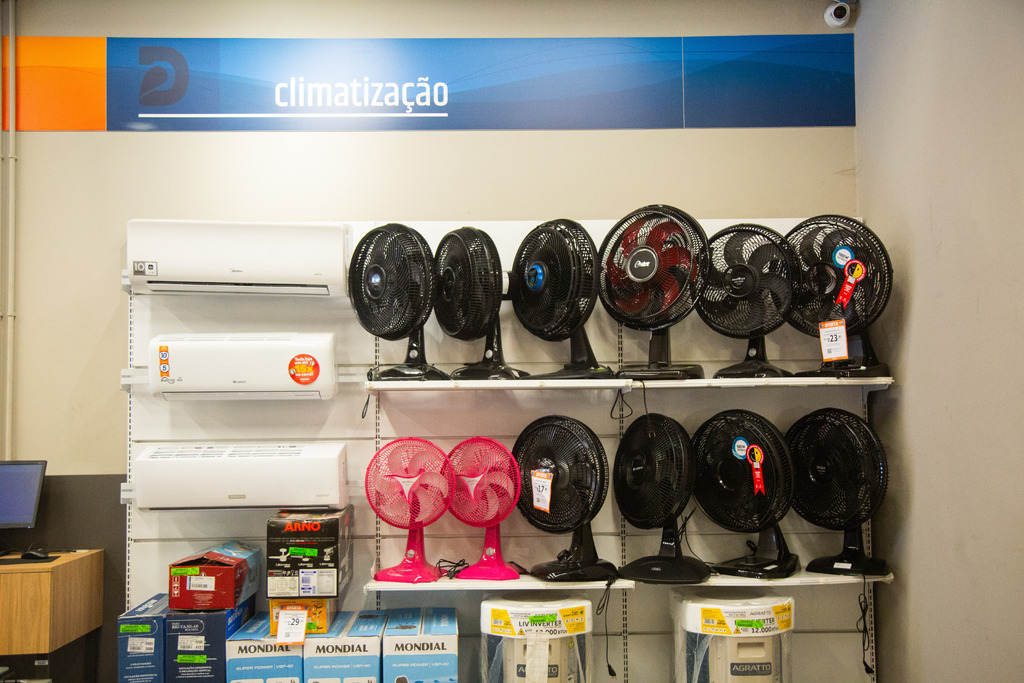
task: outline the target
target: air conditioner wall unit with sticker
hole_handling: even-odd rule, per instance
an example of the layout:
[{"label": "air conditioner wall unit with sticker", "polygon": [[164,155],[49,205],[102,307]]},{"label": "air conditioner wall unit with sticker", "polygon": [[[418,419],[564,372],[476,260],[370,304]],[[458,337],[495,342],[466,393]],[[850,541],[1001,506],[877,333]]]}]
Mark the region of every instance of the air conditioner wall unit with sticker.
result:
[{"label": "air conditioner wall unit with sticker", "polygon": [[207,334],[158,335],[150,340],[148,351],[148,385],[152,395],[170,400],[329,399],[335,395],[337,379],[334,335],[330,333]]},{"label": "air conditioner wall unit with sticker", "polygon": [[314,442],[184,443],[165,442],[139,445],[131,464],[134,503],[138,508],[165,509],[256,507],[325,507],[340,509],[348,504],[345,443],[333,441]]},{"label": "air conditioner wall unit with sticker", "polygon": [[281,294],[303,296],[339,296],[347,293],[346,270],[351,227],[341,222],[245,222],[153,219],[132,219],[127,224],[127,269],[125,273],[126,286],[132,294],[197,293]]}]

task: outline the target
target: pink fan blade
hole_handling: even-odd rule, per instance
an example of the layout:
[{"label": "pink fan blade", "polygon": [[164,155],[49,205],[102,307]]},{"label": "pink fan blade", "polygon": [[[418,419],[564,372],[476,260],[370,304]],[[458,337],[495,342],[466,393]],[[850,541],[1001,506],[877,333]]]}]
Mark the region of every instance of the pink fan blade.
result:
[{"label": "pink fan blade", "polygon": [[518,486],[509,475],[501,471],[492,471],[485,475],[480,481],[477,486],[478,489],[492,491],[495,496],[499,499],[511,505],[515,504],[518,494]]},{"label": "pink fan blade", "polygon": [[430,524],[441,516],[447,509],[450,502],[450,489],[444,476],[438,473],[430,472],[425,472],[418,479],[416,483],[410,491],[410,503],[412,510],[413,522],[422,525]]}]

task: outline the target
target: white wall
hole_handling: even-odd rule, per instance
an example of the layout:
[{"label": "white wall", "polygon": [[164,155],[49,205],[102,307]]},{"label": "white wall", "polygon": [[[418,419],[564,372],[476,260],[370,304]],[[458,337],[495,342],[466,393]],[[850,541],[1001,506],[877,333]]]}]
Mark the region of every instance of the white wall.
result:
[{"label": "white wall", "polygon": [[1024,515],[1020,486],[1024,465],[1016,455],[1024,373],[1017,354],[1024,310],[1017,285],[1024,234],[1019,227],[1024,203],[1024,83],[1019,66],[1024,56],[1024,19],[1014,4],[993,0],[965,4],[914,0],[896,3],[865,1],[856,28],[858,192],[860,213],[877,230],[891,252],[896,270],[896,287],[889,308],[880,322],[877,346],[893,366],[897,384],[879,397],[873,412],[889,451],[893,475],[876,530],[877,550],[891,562],[898,580],[878,590],[878,656],[886,679],[904,681],[1017,679],[1024,660],[1017,635],[997,616],[1020,613],[1024,605],[1017,567],[1024,556],[1018,525]]}]

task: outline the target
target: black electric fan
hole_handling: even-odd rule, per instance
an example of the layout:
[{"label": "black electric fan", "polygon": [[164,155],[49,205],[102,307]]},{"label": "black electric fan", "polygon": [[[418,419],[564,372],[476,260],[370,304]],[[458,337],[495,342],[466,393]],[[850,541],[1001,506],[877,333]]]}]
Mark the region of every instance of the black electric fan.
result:
[{"label": "black electric fan", "polygon": [[500,256],[490,236],[477,228],[463,227],[447,233],[438,244],[434,261],[434,272],[437,283],[437,295],[434,306],[435,316],[445,334],[460,340],[471,341],[486,336],[483,358],[477,363],[458,369],[451,374],[452,379],[518,379],[529,374],[506,365],[503,354],[499,313],[504,293],[505,274],[501,268]]},{"label": "black electric fan", "polygon": [[432,253],[428,244],[418,232],[402,224],[392,223],[370,230],[357,244],[349,267],[349,290],[359,322],[371,334],[389,341],[395,341],[408,337],[407,360],[402,364],[385,368],[375,367],[368,374],[369,380],[447,380],[450,376],[426,362],[423,327],[431,312],[435,297],[435,282]]},{"label": "black electric fan", "polygon": [[793,279],[799,271],[793,249],[781,234],[765,226],[745,223],[729,227],[710,238],[710,270],[707,285],[697,303],[698,314],[714,331],[729,337],[749,340],[745,360],[720,370],[715,374],[716,378],[780,377],[792,374],[767,361],[764,336],[785,324],[785,315],[793,301]]},{"label": "black electric fan", "polygon": [[807,571],[845,575],[884,575],[888,573],[887,563],[881,559],[868,557],[865,551],[862,525],[874,515],[884,498],[887,487],[887,461],[881,442],[865,421],[855,414],[836,408],[825,408],[813,412],[800,419],[787,431],[786,438],[794,461],[795,479],[793,509],[802,517],[813,524],[832,530],[844,532],[843,551],[838,555],[814,559],[807,566]]},{"label": "black electric fan", "polygon": [[608,466],[606,454],[597,436],[589,427],[570,417],[553,415],[536,419],[522,431],[512,450],[518,464],[523,484],[517,505],[527,521],[540,530],[552,533],[573,533],[570,547],[560,552],[555,560],[532,566],[529,574],[548,581],[606,581],[617,577],[615,566],[598,557],[590,524],[603,504],[608,490]]},{"label": "black electric fan", "polygon": [[726,530],[760,534],[753,554],[711,565],[717,573],[754,578],[784,578],[794,573],[799,567],[798,557],[790,553],[779,524],[791,505],[793,490],[793,472],[789,453],[783,436],[775,426],[762,416],[747,410],[734,409],[720,412],[702,424],[694,436],[697,467],[695,496],[700,507],[711,520]]},{"label": "black electric fan", "polygon": [[678,422],[664,415],[652,413],[642,416],[632,422],[623,435],[616,453],[612,476],[615,499],[624,518],[634,526],[643,529],[662,528],[661,546],[658,555],[639,558],[620,568],[619,573],[622,578],[649,583],[674,584],[702,583],[711,573],[705,562],[682,554],[677,521],[692,496],[695,477],[694,453],[689,436]]},{"label": "black electric fan", "polygon": [[709,263],[707,238],[700,224],[687,213],[668,205],[650,205],[632,212],[618,222],[606,236],[600,250],[601,269],[599,294],[603,305],[616,321],[630,328],[651,332],[648,363],[623,365],[618,376],[641,379],[673,379],[704,378],[703,370],[700,365],[672,363],[668,328],[690,313],[705,287]]},{"label": "black electric fan", "polygon": [[848,360],[824,361],[819,370],[797,373],[801,375],[836,376],[884,376],[889,374],[888,365],[878,362],[867,336],[867,328],[882,314],[891,294],[893,272],[889,256],[880,239],[866,225],[852,218],[836,215],[821,215],[803,221],[786,235],[786,239],[796,252],[801,273],[797,280],[794,303],[785,317],[789,323],[808,335],[819,336],[819,323],[844,320],[848,343]]},{"label": "black electric fan", "polygon": [[572,379],[599,379],[613,377],[612,371],[597,362],[583,325],[591,314],[597,298],[596,248],[591,237],[579,223],[566,219],[559,219],[541,224],[529,232],[519,246],[510,275],[510,286],[515,314],[529,332],[547,341],[570,341],[571,360],[562,370],[532,377]]}]

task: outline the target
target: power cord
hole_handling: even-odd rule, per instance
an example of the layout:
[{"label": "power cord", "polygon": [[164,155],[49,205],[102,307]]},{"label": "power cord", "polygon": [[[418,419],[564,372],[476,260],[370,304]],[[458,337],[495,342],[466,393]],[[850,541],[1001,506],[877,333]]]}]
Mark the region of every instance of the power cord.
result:
[{"label": "power cord", "polygon": [[608,628],[608,617],[607,608],[611,592],[611,588],[617,577],[614,576],[608,579],[601,598],[596,609],[596,614],[600,615],[604,612],[604,617],[606,641],[606,646],[605,650],[607,671],[610,677],[617,678],[617,673],[610,663],[609,649],[610,635]]},{"label": "power cord", "polygon": [[862,591],[858,597],[858,602],[860,610],[860,617],[857,622],[856,627],[861,634],[862,638],[862,662],[866,674],[871,675],[875,673],[873,668],[867,663],[866,658],[867,653],[870,646],[870,634],[867,627],[869,605],[867,597],[867,578],[866,574],[862,574],[863,584]]},{"label": "power cord", "polygon": [[469,566],[467,561],[463,559],[456,561],[452,561],[444,559],[439,559],[435,566],[443,575],[450,579],[455,578],[461,571]]}]

